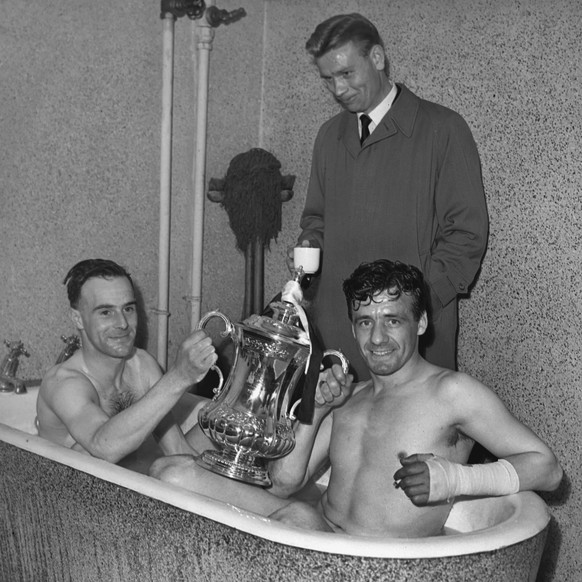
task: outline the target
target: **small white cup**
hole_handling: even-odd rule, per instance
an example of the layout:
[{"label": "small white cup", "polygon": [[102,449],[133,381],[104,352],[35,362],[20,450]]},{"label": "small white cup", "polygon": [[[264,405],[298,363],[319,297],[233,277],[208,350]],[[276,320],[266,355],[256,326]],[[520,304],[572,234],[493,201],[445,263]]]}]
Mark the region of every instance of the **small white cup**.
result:
[{"label": "small white cup", "polygon": [[294,247],[294,266],[296,270],[301,266],[305,274],[312,274],[318,271],[320,263],[320,249],[312,247]]}]

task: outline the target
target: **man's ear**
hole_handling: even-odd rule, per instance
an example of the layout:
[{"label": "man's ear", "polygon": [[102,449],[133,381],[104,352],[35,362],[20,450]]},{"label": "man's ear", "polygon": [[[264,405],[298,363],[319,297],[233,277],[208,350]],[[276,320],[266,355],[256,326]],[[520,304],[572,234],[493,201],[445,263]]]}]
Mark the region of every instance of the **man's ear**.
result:
[{"label": "man's ear", "polygon": [[374,45],[371,49],[369,53],[373,63],[377,70],[385,70],[385,65],[386,57],[384,49],[379,45]]},{"label": "man's ear", "polygon": [[76,327],[79,330],[84,329],[81,315],[79,311],[73,308],[70,308],[69,315],[73,323]]},{"label": "man's ear", "polygon": [[419,319],[418,326],[417,335],[419,336],[423,335],[426,331],[428,326],[428,316],[426,311],[423,311],[423,312]]}]

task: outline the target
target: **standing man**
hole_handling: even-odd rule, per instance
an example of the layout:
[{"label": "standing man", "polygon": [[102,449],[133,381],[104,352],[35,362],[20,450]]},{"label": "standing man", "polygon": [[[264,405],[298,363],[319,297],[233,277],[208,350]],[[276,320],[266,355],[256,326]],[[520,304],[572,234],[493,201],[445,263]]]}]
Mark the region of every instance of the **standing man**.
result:
[{"label": "standing man", "polygon": [[403,85],[392,83],[383,42],[375,26],[360,14],[337,15],[318,25],[306,46],[325,85],[345,110],[323,124],[316,138],[306,202],[300,225],[299,245],[321,247],[322,265],[313,306],[314,317],[326,347],[342,348],[354,367],[358,380],[368,379],[369,373],[353,342],[349,321],[338,317],[345,305],[340,286],[355,264],[383,257],[414,265],[421,269],[430,287],[430,326],[420,350],[430,362],[452,369],[456,369],[457,297],[467,292],[480,266],[487,242],[488,220],[478,152],[469,128],[460,115],[444,107],[419,98]]},{"label": "standing man", "polygon": [[188,388],[202,379],[218,358],[211,340],[204,331],[197,331],[184,340],[178,351],[175,363],[164,375],[152,355],[134,345],[138,321],[133,281],[126,270],[112,261],[100,259],[89,259],[77,263],[65,277],[71,310],[70,315],[80,335],[82,347],[63,363],[53,366],[43,378],[37,402],[39,436],[75,450],[146,473],[152,461],[161,456],[182,453],[194,454],[193,448],[200,432],[196,427],[185,437],[173,419],[171,410]]}]

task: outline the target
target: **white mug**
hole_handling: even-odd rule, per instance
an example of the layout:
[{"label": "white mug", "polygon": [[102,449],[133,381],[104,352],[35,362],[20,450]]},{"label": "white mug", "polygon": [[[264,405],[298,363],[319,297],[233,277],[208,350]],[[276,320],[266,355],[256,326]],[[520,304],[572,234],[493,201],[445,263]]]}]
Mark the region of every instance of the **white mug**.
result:
[{"label": "white mug", "polygon": [[312,274],[318,271],[320,261],[320,249],[312,247],[294,247],[294,266],[296,270],[301,266],[305,274]]}]

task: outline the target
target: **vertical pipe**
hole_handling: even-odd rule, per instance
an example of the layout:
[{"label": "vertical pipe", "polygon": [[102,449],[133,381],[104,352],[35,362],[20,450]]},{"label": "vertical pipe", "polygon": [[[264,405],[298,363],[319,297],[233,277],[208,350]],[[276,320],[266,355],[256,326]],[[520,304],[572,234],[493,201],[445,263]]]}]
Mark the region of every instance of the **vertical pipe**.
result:
[{"label": "vertical pipe", "polygon": [[254,253],[255,257],[254,262],[254,271],[253,275],[254,279],[253,290],[253,313],[262,313],[264,307],[264,247],[263,242],[257,239],[254,245]]},{"label": "vertical pipe", "polygon": [[245,288],[243,310],[241,315],[244,320],[253,313],[254,281],[254,250],[251,242],[245,252]]},{"label": "vertical pipe", "polygon": [[157,354],[158,363],[165,370],[167,365],[168,326],[169,310],[169,274],[170,252],[170,218],[171,196],[171,171],[173,84],[174,38],[174,27],[175,17],[168,13],[163,17],[163,68],[162,103],[161,147],[159,229],[158,306],[156,311],[158,319]]},{"label": "vertical pipe", "polygon": [[[208,78],[210,54],[214,35],[214,30],[205,17],[195,23],[195,30],[197,37],[196,50],[197,60],[197,85],[196,134],[195,155],[193,167],[194,198],[193,205],[192,261],[191,276],[191,318],[190,322],[192,331],[196,329],[200,318],[202,286],[204,212],[205,187],[206,141],[208,101]],[[206,6],[213,4],[210,0]]]}]

